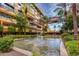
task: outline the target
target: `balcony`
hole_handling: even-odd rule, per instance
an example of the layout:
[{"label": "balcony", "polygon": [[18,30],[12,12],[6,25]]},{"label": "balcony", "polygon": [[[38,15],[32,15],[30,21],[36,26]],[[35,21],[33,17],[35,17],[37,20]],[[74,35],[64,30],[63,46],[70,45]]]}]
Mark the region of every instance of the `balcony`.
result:
[{"label": "balcony", "polygon": [[15,14],[14,13],[9,11],[4,8],[0,7],[0,12],[6,13],[7,14],[11,16],[15,16]]},{"label": "balcony", "polygon": [[36,27],[37,26],[30,26],[30,28],[36,30],[41,31],[41,29]]},{"label": "balcony", "polygon": [[10,21],[8,18],[7,20],[2,18],[0,18],[0,20],[3,24],[4,25],[16,24],[17,23]]}]

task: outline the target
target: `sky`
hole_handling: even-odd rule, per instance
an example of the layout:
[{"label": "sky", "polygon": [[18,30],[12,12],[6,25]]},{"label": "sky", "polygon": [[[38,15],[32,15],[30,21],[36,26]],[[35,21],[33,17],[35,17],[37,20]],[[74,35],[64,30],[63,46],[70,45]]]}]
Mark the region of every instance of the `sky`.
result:
[{"label": "sky", "polygon": [[[57,13],[53,11],[59,6],[55,6],[57,5],[54,3],[39,3],[35,5],[39,6],[37,7],[41,9],[44,15],[49,17],[53,17],[57,15]],[[59,31],[61,26],[63,25],[60,23],[50,23],[52,24],[48,24],[48,27],[52,30],[54,30]]]},{"label": "sky", "polygon": [[56,4],[50,3],[38,3],[37,5],[40,9],[41,7],[41,9],[43,12],[43,14],[49,17],[52,17],[56,15],[56,13],[52,11],[55,9],[56,9]]}]

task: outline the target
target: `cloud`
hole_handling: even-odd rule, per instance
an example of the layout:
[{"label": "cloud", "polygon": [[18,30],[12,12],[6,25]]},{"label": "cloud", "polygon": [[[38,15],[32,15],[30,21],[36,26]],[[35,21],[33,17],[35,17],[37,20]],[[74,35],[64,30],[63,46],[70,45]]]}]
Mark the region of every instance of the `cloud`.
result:
[{"label": "cloud", "polygon": [[[39,3],[38,6],[40,8],[43,10],[44,15],[47,15],[48,17],[52,17],[56,15],[56,13],[52,11],[56,8],[57,8],[56,4],[50,3]],[[60,27],[57,26],[60,25],[61,27],[61,24],[55,23],[52,24],[50,24],[48,25],[51,30],[53,29],[58,31],[59,29],[60,31]],[[53,27],[56,25],[56,28]]]},{"label": "cloud", "polygon": [[54,3],[38,3],[37,6],[43,10],[44,15],[47,15],[48,17],[52,17],[56,15],[53,11],[56,7],[56,4]]},{"label": "cloud", "polygon": [[52,17],[57,15],[55,14],[57,13],[53,12],[57,7],[56,8],[56,4],[49,4],[50,7],[48,11],[48,16]]}]

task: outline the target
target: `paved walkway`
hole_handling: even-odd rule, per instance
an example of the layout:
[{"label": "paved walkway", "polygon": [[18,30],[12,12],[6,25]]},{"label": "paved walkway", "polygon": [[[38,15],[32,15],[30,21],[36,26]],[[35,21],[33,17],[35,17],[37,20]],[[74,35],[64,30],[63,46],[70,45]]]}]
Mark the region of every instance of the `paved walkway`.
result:
[{"label": "paved walkway", "polygon": [[0,53],[0,56],[26,56],[26,55],[13,50],[14,51],[11,51],[7,53]]}]

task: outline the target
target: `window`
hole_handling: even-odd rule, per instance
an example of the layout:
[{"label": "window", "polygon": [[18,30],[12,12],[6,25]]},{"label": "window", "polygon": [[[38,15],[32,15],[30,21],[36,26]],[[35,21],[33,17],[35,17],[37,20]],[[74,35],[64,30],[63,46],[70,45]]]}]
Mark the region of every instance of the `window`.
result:
[{"label": "window", "polygon": [[4,18],[9,19],[13,17],[6,14],[0,12],[0,18]]},{"label": "window", "polygon": [[0,3],[0,7],[2,7],[8,10],[9,11],[15,12],[14,11],[14,9],[4,3]]}]

